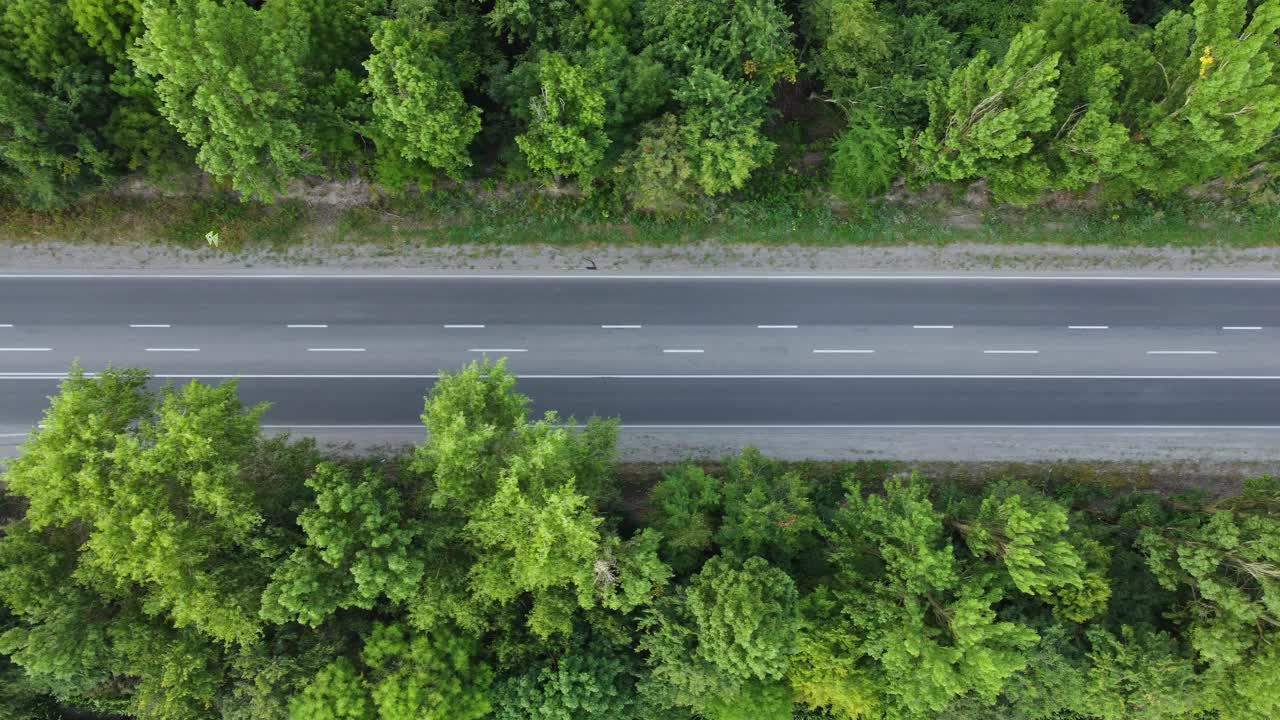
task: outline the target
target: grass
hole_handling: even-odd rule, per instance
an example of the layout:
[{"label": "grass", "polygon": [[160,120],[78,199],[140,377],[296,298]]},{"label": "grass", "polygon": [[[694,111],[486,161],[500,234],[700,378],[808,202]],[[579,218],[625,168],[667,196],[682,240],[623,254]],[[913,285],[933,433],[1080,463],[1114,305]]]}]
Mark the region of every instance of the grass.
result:
[{"label": "grass", "polygon": [[1100,246],[1130,248],[1237,248],[1280,247],[1280,205],[1232,205],[1207,202],[1139,203],[1071,210],[999,208],[976,210],[951,201],[921,206],[881,205],[851,211],[797,192],[782,198],[711,202],[675,218],[656,218],[644,214],[612,212],[602,200],[554,198],[535,191],[505,196],[457,193],[432,192],[414,199],[387,200],[347,209],[311,206],[293,200],[270,205],[246,204],[227,198],[144,198],[98,196],[57,214],[0,209],[0,243],[69,242],[83,244],[160,245],[192,249],[204,246],[206,231],[218,230],[223,248],[231,251],[282,250],[303,243],[373,245],[389,254],[414,247],[460,245],[498,247],[531,244],[571,247],[620,245],[677,246],[701,242],[779,246],[844,246],[883,247],[912,244],[941,246],[954,243]]}]

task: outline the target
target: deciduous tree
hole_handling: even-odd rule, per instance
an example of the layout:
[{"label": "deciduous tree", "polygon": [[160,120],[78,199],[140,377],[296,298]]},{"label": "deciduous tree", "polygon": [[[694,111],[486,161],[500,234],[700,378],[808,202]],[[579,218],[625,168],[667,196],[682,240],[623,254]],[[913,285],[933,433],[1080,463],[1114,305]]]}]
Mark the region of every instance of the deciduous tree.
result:
[{"label": "deciduous tree", "polygon": [[230,180],[231,186],[248,198],[271,201],[289,180],[301,175],[318,173],[322,167],[305,130],[308,107],[303,75],[309,51],[310,19],[304,9],[286,1],[266,2],[260,10],[241,2],[220,3],[213,0],[145,0],[142,10],[146,29],[132,55],[139,70],[154,80],[162,113],[196,152],[196,163],[212,175]]},{"label": "deciduous tree", "polygon": [[509,454],[520,445],[519,431],[527,420],[529,398],[514,392],[515,377],[506,370],[504,362],[486,364],[472,363],[458,373],[442,373],[426,399],[422,420],[428,431],[426,442],[415,450],[415,469],[430,475],[434,489],[431,499],[432,505],[469,508],[494,494],[499,475]]},{"label": "deciduous tree", "polygon": [[683,464],[667,472],[651,493],[653,512],[652,524],[662,535],[663,555],[677,572],[683,573],[696,569],[711,549],[713,538],[717,530],[722,503],[721,483],[693,464]]},{"label": "deciduous tree", "polygon": [[574,652],[504,680],[494,688],[494,720],[640,720],[634,686],[638,669],[634,657],[595,650]]},{"label": "deciduous tree", "polygon": [[[774,699],[777,695],[771,688],[787,673],[799,622],[798,595],[791,577],[757,556],[744,562],[722,555],[709,560],[692,580],[682,596],[660,602],[646,618],[640,646],[647,653],[652,675],[647,692],[672,704],[689,707],[696,712],[722,714],[743,694]],[[786,700],[786,713],[790,712],[790,700]],[[776,712],[777,702],[770,705]]]},{"label": "deciduous tree", "polygon": [[370,692],[380,720],[478,720],[488,715],[491,709],[488,693],[494,674],[489,665],[476,659],[479,648],[474,639],[443,627],[427,632],[413,632],[399,625],[377,625],[366,639],[361,656],[369,671]]},{"label": "deciduous tree", "polygon": [[382,597],[397,604],[413,596],[424,573],[424,561],[415,547],[418,532],[406,516],[399,494],[378,471],[367,467],[359,478],[353,477],[351,471],[330,462],[319,465],[306,483],[316,494],[314,504],[302,511],[297,521],[306,533],[306,544],[298,548],[274,571],[264,596],[262,616],[277,622],[295,620],[314,627],[325,621],[336,609],[352,607],[372,609]]},{"label": "deciduous tree", "polygon": [[463,89],[474,81],[478,63],[462,55],[456,38],[451,41],[451,33],[476,32],[470,25],[439,22],[417,22],[399,18],[384,21],[373,37],[375,52],[365,64],[369,74],[363,85],[372,98],[371,133],[378,145],[379,155],[377,171],[382,182],[392,187],[428,179],[437,171],[458,179],[471,162],[467,148],[481,128],[481,111],[464,99]]},{"label": "deciduous tree", "polygon": [[148,613],[166,615],[179,628],[192,627],[223,642],[250,642],[256,638],[261,624],[256,615],[269,548],[256,533],[262,521],[250,481],[241,471],[257,440],[258,422],[265,407],[247,410],[240,404],[234,382],[214,388],[193,382],[181,390],[166,390],[153,405],[143,389],[144,373],[108,370],[101,379],[89,379],[77,370],[67,382],[65,391],[46,413],[45,428],[33,434],[26,454],[6,473],[11,492],[31,498],[33,511],[27,516],[34,529],[79,524],[85,533],[77,572],[95,575],[96,582],[136,588]]},{"label": "deciduous tree", "polygon": [[1034,198],[1050,185],[1049,172],[1043,157],[1032,153],[1036,135],[1050,130],[1057,88],[1059,53],[1046,53],[1044,33],[1029,30],[1016,36],[1004,58],[993,64],[988,53],[980,52],[966,65],[956,70],[945,84],[936,83],[929,88],[929,124],[912,139],[906,151],[916,173],[927,179],[966,180],[985,177],[999,197],[1026,201]]},{"label": "deciduous tree", "polygon": [[578,177],[588,184],[603,158],[610,141],[605,131],[605,98],[598,88],[597,81],[584,67],[570,63],[565,57],[557,53],[548,53],[539,58],[537,75],[540,90],[529,102],[529,123],[526,131],[515,139],[530,166],[536,173],[558,180],[565,177]]},{"label": "deciduous tree", "polygon": [[863,666],[876,675],[886,705],[898,717],[924,717],[942,710],[955,698],[971,694],[989,704],[995,701],[1007,679],[1027,666],[1026,652],[1039,637],[1032,629],[1013,622],[996,620],[995,606],[1002,598],[989,576],[965,573],[944,533],[943,517],[928,498],[926,486],[917,477],[910,480],[891,479],[885,483],[884,496],[865,494],[855,485],[833,518],[828,532],[829,560],[837,573],[831,588],[836,615],[821,620],[845,629],[837,631],[856,638],[857,652],[871,662]]}]

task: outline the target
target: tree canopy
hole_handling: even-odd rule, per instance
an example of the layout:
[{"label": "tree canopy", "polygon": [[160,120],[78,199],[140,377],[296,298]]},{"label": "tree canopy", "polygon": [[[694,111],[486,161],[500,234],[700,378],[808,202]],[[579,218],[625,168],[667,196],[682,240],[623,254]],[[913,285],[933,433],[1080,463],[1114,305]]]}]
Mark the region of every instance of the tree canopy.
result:
[{"label": "tree canopy", "polygon": [[[1280,110],[1280,0],[943,0],[494,0],[0,0],[0,203],[53,211],[127,175],[162,182],[197,168],[244,200],[271,202],[300,181],[366,179],[390,196],[423,189],[450,191],[469,180],[541,183],[591,206],[670,215],[715,205],[710,198],[745,199],[806,191],[860,203],[883,195],[896,178],[915,185],[985,181],[996,199],[1021,204],[1040,202],[1052,193],[1105,189],[1107,197],[1160,199],[1205,185],[1274,177]],[[814,155],[824,171],[802,170]]]},{"label": "tree canopy", "polygon": [[751,449],[716,464],[670,466],[647,482],[622,485],[615,461],[616,421],[563,422],[553,413],[535,419],[503,364],[477,363],[440,376],[423,402],[426,440],[409,455],[324,457],[312,443],[263,436],[260,409],[241,406],[235,384],[157,387],[139,370],[73,371],[5,476],[0,562],[0,708],[14,717],[55,717],[57,713],[172,720],[469,718],[473,720],[875,718],[989,720],[1265,718],[1276,712],[1280,484],[1272,478],[1251,479],[1236,496],[1101,494],[1087,484],[1060,489],[1008,476],[980,486],[935,482],[868,463],[833,469],[774,461]]}]

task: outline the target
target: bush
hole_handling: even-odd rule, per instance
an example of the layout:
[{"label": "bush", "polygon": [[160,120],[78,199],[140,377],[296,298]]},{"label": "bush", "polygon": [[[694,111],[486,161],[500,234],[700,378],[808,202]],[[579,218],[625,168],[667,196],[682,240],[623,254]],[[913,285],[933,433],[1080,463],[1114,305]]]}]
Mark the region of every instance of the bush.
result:
[{"label": "bush", "polygon": [[831,176],[832,190],[841,198],[852,201],[865,199],[886,190],[898,172],[901,165],[901,155],[896,137],[875,114],[868,112],[858,112],[851,119],[850,127],[836,140],[831,157]]}]

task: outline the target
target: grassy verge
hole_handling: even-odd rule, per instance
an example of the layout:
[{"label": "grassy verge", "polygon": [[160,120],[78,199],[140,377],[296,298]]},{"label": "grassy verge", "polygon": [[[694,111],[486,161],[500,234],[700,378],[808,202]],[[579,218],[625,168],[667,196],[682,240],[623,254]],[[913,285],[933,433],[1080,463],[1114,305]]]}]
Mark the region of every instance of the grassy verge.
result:
[{"label": "grassy verge", "polygon": [[805,201],[745,201],[706,206],[677,218],[656,218],[636,213],[616,214],[589,200],[531,195],[498,199],[444,193],[343,209],[286,201],[271,205],[246,204],[227,198],[94,198],[56,215],[0,209],[0,243],[158,244],[194,248],[203,245],[206,231],[218,230],[224,248],[231,251],[280,250],[302,243],[361,244],[383,248],[390,253],[413,247],[462,244],[500,246],[534,244],[565,246],[620,245],[673,246],[699,242],[766,245],[843,246],[945,245],[950,243],[1033,244],[1127,247],[1228,248],[1280,247],[1280,206],[1181,202],[1158,205],[1143,203],[1072,210],[996,208],[978,210],[954,202],[915,206],[889,204],[853,210]]}]

